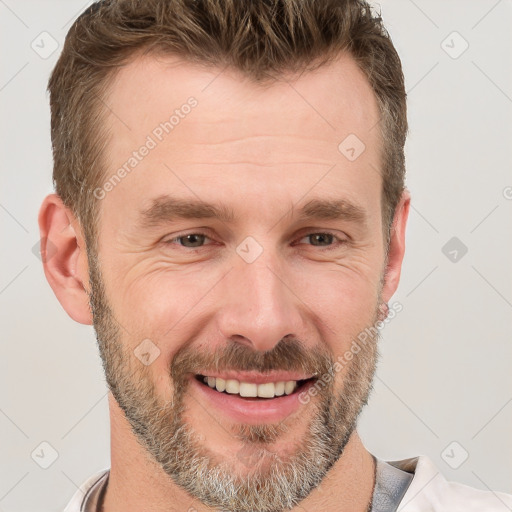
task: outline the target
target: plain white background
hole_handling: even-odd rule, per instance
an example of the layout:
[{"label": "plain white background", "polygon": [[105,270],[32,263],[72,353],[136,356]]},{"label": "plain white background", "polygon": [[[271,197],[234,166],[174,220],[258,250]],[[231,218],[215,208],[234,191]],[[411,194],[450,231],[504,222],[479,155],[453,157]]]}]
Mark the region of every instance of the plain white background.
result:
[{"label": "plain white background", "polygon": [[[480,488],[512,492],[512,392],[510,369],[512,358],[512,174],[511,170],[512,110],[512,2],[508,0],[381,0],[382,15],[402,59],[409,98],[410,135],[407,145],[407,185],[413,196],[407,235],[407,248],[400,287],[392,301],[399,301],[404,309],[383,329],[382,358],[369,404],[360,420],[359,431],[368,449],[382,459],[395,460],[425,454],[431,458],[447,478]],[[0,78],[2,168],[0,210],[2,257],[0,280],[0,312],[3,337],[0,395],[0,512],[61,511],[79,485],[94,472],[110,466],[107,390],[92,328],[74,323],[60,306],[47,283],[37,253],[38,234],[37,215],[43,197],[52,191],[51,178],[52,163],[47,82],[71,23],[90,2],[71,0],[0,0],[0,34],[3,51]],[[40,465],[52,461],[52,454],[58,458],[45,470]]]}]

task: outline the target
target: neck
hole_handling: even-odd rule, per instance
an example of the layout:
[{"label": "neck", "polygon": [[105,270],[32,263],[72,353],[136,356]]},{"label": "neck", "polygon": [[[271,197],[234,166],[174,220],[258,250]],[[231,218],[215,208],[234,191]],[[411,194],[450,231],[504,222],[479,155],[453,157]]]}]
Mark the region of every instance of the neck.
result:
[{"label": "neck", "polygon": [[[144,449],[137,441],[122,411],[109,392],[109,399],[111,423],[111,466],[108,484],[99,512],[162,512],[192,510],[199,512],[214,512],[215,509],[205,506],[176,484],[150,457]],[[296,507],[290,512],[301,512],[305,509],[309,512],[367,512],[373,495],[375,466],[373,457],[364,447],[356,431],[354,431],[341,456],[318,486]]]}]

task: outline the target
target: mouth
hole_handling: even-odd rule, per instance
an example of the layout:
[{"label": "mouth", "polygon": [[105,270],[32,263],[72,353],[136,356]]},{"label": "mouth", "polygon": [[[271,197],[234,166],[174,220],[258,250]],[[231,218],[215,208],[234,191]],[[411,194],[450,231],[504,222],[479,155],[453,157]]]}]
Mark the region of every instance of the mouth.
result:
[{"label": "mouth", "polygon": [[191,392],[202,403],[205,410],[210,411],[210,416],[215,418],[219,415],[239,424],[263,424],[281,422],[288,418],[297,416],[300,410],[312,410],[301,399],[301,393],[307,393],[309,388],[314,385],[318,378],[302,374],[292,374],[288,372],[276,372],[272,374],[257,374],[248,372],[242,373],[229,372],[224,374],[214,376],[201,374],[190,374]]},{"label": "mouth", "polygon": [[295,380],[278,380],[270,382],[260,383],[241,381],[237,379],[227,379],[196,374],[195,378],[203,387],[207,387],[220,394],[229,395],[233,395],[248,401],[264,401],[271,400],[292,395],[298,395],[317,379],[313,377],[305,379]]}]

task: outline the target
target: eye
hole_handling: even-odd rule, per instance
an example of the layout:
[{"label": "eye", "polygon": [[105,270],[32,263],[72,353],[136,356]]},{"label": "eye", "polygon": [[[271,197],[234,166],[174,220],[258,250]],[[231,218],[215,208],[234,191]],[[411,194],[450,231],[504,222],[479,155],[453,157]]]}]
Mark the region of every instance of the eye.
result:
[{"label": "eye", "polygon": [[164,241],[164,243],[168,244],[172,244],[177,243],[182,246],[186,248],[199,248],[203,246],[206,239],[210,240],[209,237],[202,233],[191,233],[178,236],[174,238]]},{"label": "eye", "polygon": [[[342,239],[335,234],[330,232],[315,232],[306,235],[299,240],[299,242],[305,239],[309,239],[310,243],[313,247],[324,248],[325,251],[337,248],[341,245],[345,244],[347,240]],[[194,232],[196,233],[183,234],[163,242],[166,244],[172,245],[176,244],[187,249],[198,249],[204,247],[206,240],[213,240],[205,234],[200,232]]]},{"label": "eye", "polygon": [[328,250],[336,248],[345,243],[346,243],[346,240],[340,238],[333,233],[329,232],[318,232],[316,233],[311,233],[303,237],[300,241],[306,239],[310,239],[311,245],[314,247],[322,247],[327,248],[324,250]]}]

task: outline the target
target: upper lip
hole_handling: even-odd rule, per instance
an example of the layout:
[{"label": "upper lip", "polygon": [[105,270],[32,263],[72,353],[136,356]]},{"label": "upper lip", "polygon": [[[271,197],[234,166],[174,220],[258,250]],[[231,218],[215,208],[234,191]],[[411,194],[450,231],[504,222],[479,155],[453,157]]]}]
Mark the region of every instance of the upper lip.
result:
[{"label": "upper lip", "polygon": [[307,380],[314,377],[314,375],[308,375],[296,372],[273,372],[264,374],[255,372],[232,372],[228,371],[224,372],[209,372],[208,371],[198,374],[209,377],[221,378],[225,380],[232,379],[249,383],[262,384],[274,382]]}]

